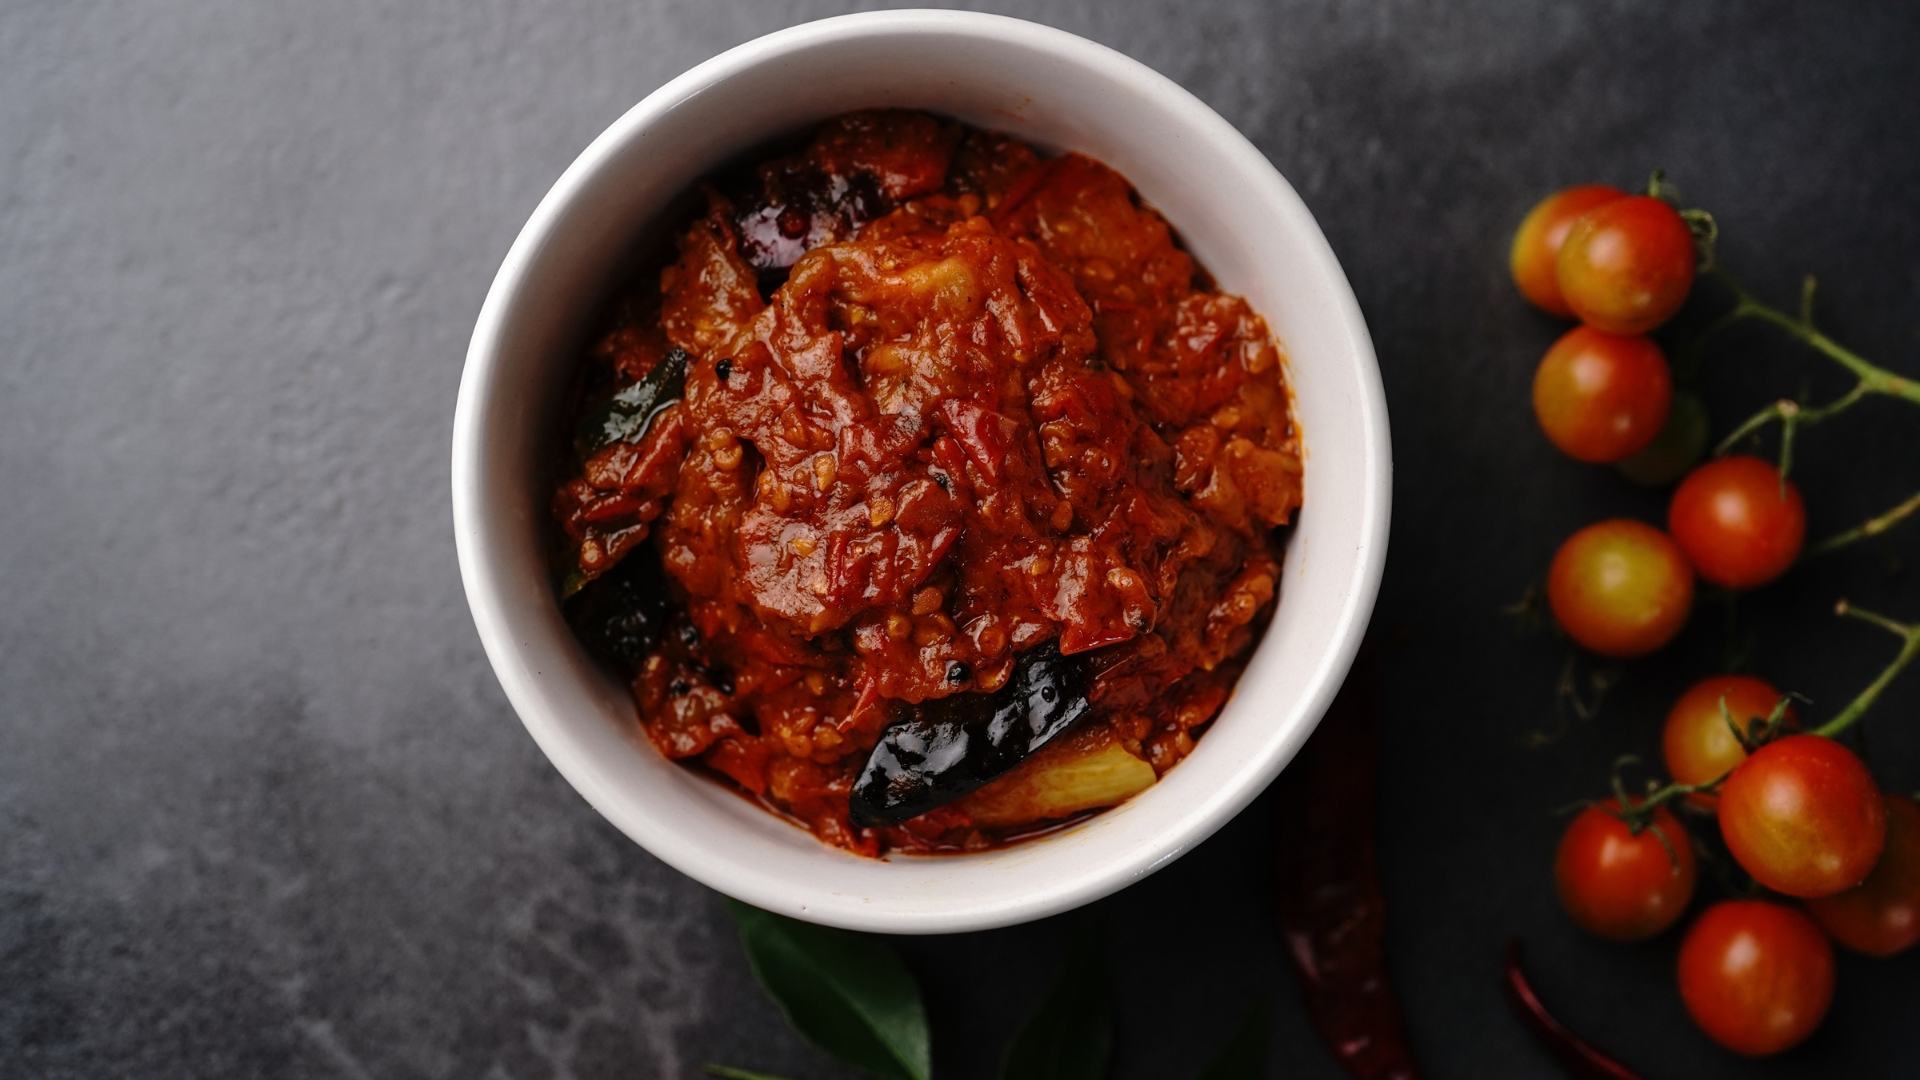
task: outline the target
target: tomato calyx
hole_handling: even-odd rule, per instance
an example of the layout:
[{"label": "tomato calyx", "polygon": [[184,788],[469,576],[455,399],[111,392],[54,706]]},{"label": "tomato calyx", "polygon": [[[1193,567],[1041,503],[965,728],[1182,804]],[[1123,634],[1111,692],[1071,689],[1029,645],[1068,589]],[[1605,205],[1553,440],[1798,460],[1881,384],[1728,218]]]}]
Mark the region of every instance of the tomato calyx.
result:
[{"label": "tomato calyx", "polygon": [[1715,246],[1718,236],[1718,225],[1709,211],[1696,208],[1679,209],[1680,217],[1687,225],[1694,239],[1698,261],[1697,272],[1703,273],[1712,270],[1715,264]]},{"label": "tomato calyx", "polygon": [[1657,167],[1651,173],[1645,192],[1648,196],[1673,204],[1693,236],[1697,258],[1696,273],[1705,273],[1715,266],[1715,246],[1718,236],[1718,224],[1708,211],[1696,208],[1683,208],[1678,205],[1682,196],[1679,188],[1667,180],[1665,170]]},{"label": "tomato calyx", "polygon": [[1677,869],[1680,863],[1679,854],[1667,832],[1656,820],[1657,812],[1667,803],[1691,793],[1716,793],[1724,777],[1699,785],[1672,782],[1662,785],[1650,778],[1646,781],[1644,794],[1637,796],[1629,794],[1623,773],[1627,767],[1639,764],[1637,755],[1624,755],[1616,760],[1610,779],[1612,800],[1583,800],[1566,809],[1596,808],[1622,822],[1634,837],[1650,831],[1666,851],[1673,866]]},{"label": "tomato calyx", "polygon": [[1722,718],[1743,749],[1749,754],[1779,737],[1786,728],[1792,701],[1797,698],[1804,704],[1812,704],[1809,699],[1790,691],[1781,695],[1767,718],[1750,720],[1744,731],[1727,704],[1727,693],[1722,693],[1718,705]]},{"label": "tomato calyx", "polygon": [[1656,167],[1651,171],[1645,192],[1649,196],[1673,203],[1677,203],[1681,196],[1679,188],[1668,180],[1665,169]]}]

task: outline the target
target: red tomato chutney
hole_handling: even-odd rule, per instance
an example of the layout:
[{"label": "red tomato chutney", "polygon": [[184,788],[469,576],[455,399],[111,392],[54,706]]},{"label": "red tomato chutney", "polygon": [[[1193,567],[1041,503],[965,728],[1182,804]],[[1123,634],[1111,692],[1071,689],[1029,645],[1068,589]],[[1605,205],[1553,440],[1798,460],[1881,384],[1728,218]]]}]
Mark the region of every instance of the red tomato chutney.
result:
[{"label": "red tomato chutney", "polygon": [[[1262,318],[1241,298],[1221,293],[1119,173],[1077,153],[1046,159],[1014,139],[914,111],[853,113],[824,123],[799,150],[699,186],[697,213],[614,313],[584,366],[575,414],[582,422],[553,499],[568,615],[593,651],[630,676],[643,729],[663,755],[703,765],[834,845],[862,854],[978,850],[1123,800],[1178,764],[1225,701],[1275,603],[1284,530],[1301,501],[1301,458],[1278,348]],[[855,787],[888,726],[961,695],[994,695],[1039,651],[1086,674],[1074,725],[997,779],[904,821],[861,822]]]}]

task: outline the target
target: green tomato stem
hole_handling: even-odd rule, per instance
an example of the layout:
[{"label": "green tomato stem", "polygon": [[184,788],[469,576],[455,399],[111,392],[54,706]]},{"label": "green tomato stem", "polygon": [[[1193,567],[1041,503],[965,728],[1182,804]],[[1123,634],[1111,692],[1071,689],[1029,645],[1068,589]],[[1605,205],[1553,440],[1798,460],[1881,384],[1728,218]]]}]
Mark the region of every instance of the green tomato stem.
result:
[{"label": "green tomato stem", "polygon": [[1804,289],[1802,299],[1803,317],[1795,318],[1756,299],[1722,268],[1716,266],[1709,272],[1735,295],[1736,305],[1720,322],[1727,323],[1749,317],[1774,324],[1855,374],[1865,388],[1864,392],[1898,397],[1920,406],[1920,383],[1875,365],[1834,341],[1815,328],[1810,319],[1812,288]]},{"label": "green tomato stem", "polygon": [[[1726,703],[1726,695],[1723,694],[1719,702],[1719,708],[1724,722],[1736,740],[1746,752],[1750,753],[1773,738],[1778,732],[1783,724],[1792,699],[1790,695],[1781,695],[1767,718],[1753,721],[1743,730],[1736,721]],[[1712,782],[1717,784],[1725,780],[1726,774]]]},{"label": "green tomato stem", "polygon": [[1859,526],[1823,540],[1809,547],[1801,557],[1801,561],[1809,560],[1886,531],[1920,509],[1920,493],[1917,493],[1885,513],[1870,519]]},{"label": "green tomato stem", "polygon": [[1879,627],[1903,639],[1902,648],[1895,658],[1870,685],[1863,690],[1842,712],[1812,733],[1828,737],[1835,737],[1858,721],[1871,707],[1889,684],[1920,655],[1920,626],[1907,625],[1853,606],[1843,599],[1836,607],[1836,614],[1857,619]]},{"label": "green tomato stem", "polygon": [[1602,807],[1605,812],[1627,824],[1631,834],[1637,836],[1642,831],[1654,824],[1654,811],[1666,803],[1688,794],[1697,793],[1715,794],[1725,779],[1723,775],[1703,784],[1687,784],[1670,781],[1664,786],[1648,779],[1645,795],[1631,796],[1626,787],[1622,772],[1625,767],[1639,763],[1636,755],[1624,755],[1617,759],[1610,780],[1610,785],[1619,810]]},{"label": "green tomato stem", "polygon": [[1846,394],[1824,406],[1807,407],[1789,399],[1782,399],[1767,406],[1741,424],[1715,448],[1715,457],[1723,456],[1743,439],[1777,419],[1783,426],[1780,471],[1784,480],[1791,467],[1794,438],[1799,428],[1816,424],[1843,412],[1865,398],[1869,392],[1866,382],[1860,381]]}]

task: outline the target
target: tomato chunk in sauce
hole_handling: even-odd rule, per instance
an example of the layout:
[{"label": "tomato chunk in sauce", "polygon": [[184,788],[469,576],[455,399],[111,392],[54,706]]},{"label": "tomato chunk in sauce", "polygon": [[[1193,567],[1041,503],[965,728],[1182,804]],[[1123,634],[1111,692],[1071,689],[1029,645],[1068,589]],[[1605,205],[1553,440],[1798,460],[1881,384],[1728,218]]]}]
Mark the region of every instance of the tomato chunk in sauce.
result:
[{"label": "tomato chunk in sauce", "polygon": [[[827,121],[801,149],[700,188],[700,209],[613,317],[582,372],[581,415],[666,364],[685,365],[676,396],[629,439],[574,442],[553,502],[568,589],[611,589],[627,560],[658,560],[648,579],[669,592],[663,611],[627,619],[621,642],[644,730],[663,754],[703,765],[832,844],[863,854],[978,850],[1046,824],[1008,816],[1080,813],[1138,789],[1178,763],[1225,700],[1273,606],[1280,579],[1281,535],[1301,501],[1301,460],[1279,350],[1262,318],[1238,297],[1219,292],[1119,173],[1077,153],[1044,160],[1020,142],[916,112],[877,111]],[[950,694],[990,693],[1007,684],[1020,654],[1048,643],[1091,664],[1090,708],[1077,733],[986,788],[902,823],[863,828],[849,817],[849,794],[884,728],[911,709]],[[1048,776],[1107,786],[1049,801]]]}]

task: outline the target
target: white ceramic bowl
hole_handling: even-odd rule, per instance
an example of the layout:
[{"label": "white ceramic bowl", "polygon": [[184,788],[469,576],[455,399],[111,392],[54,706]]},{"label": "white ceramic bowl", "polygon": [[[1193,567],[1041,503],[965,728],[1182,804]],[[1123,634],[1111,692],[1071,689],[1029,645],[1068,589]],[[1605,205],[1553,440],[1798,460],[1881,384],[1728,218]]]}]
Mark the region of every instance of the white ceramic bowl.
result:
[{"label": "white ceramic bowl", "polygon": [[[453,503],[461,572],[483,644],[512,705],[553,764],[596,809],[655,856],[701,882],[752,905],[820,923],[891,933],[958,932],[1019,923],[1089,903],[1169,864],[1247,806],[1305,741],[1343,680],[1369,618],[1382,572],[1390,511],[1390,448],[1385,403],[1367,330],[1345,276],[1306,207],[1261,154],[1229,124],[1178,85],[1119,53],[1063,32],[1004,17],[945,11],[891,11],[826,19],[754,40],[700,65],[644,99],[591,144],[553,186],[511,248],[478,317],[460,389],[453,436]],[[628,690],[594,666],[561,618],[541,544],[548,502],[540,465],[558,428],[554,410],[623,258],[670,199],[721,162],[769,138],[846,111],[875,106],[917,107],[1014,134],[1046,150],[1079,150],[1120,170],[1168,219],[1225,290],[1245,295],[1281,338],[1306,447],[1305,503],[1290,541],[1276,615],[1235,693],[1193,754],[1133,801],[1042,839],[983,854],[867,860],[846,853],[658,755],[640,732]]]}]

